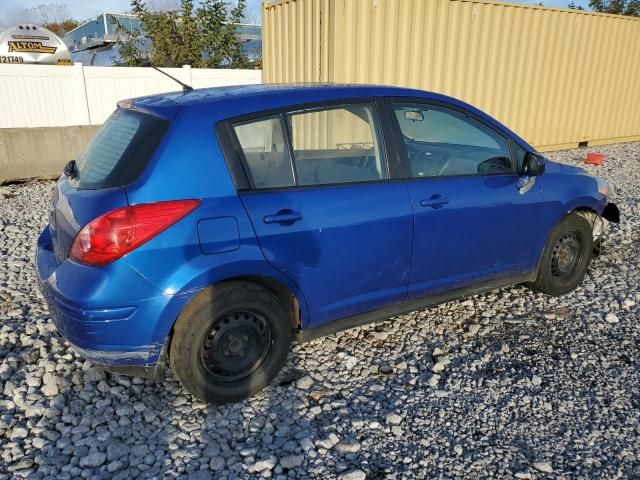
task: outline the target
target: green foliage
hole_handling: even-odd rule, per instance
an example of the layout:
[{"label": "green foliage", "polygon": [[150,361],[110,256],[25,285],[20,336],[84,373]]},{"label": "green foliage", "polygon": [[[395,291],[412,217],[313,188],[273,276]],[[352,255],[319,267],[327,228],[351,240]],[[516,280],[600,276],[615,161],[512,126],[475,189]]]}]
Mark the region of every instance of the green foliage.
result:
[{"label": "green foliage", "polygon": [[598,12],[632,16],[640,16],[640,0],[590,0],[589,5],[594,11]]},{"label": "green foliage", "polygon": [[568,4],[568,8],[570,9],[582,11],[586,10],[582,7],[582,6],[575,4],[572,0],[572,2]]},{"label": "green foliage", "polygon": [[[236,6],[229,11],[224,0],[203,0],[198,7],[194,9],[193,0],[180,0],[180,11],[150,11],[142,0],[131,0],[132,12],[140,17],[143,34],[131,34],[126,40],[120,42],[122,56],[126,64],[132,66],[142,65],[149,59],[154,66],[165,67],[178,67],[186,64],[196,68],[245,68],[251,64],[241,49],[241,42],[238,37],[236,24],[242,22],[246,7],[246,0],[238,0]],[[150,58],[144,58],[143,44],[146,36],[152,43]]]}]

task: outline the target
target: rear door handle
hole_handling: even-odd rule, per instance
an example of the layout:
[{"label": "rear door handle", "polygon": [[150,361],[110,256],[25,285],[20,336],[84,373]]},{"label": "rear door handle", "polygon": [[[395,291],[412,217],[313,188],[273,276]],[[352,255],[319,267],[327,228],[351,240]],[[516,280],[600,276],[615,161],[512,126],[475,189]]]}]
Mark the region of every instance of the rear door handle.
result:
[{"label": "rear door handle", "polygon": [[263,221],[267,224],[272,224],[276,223],[284,225],[291,225],[303,218],[303,214],[287,209],[279,211],[276,215],[268,215],[264,217]]},{"label": "rear door handle", "polygon": [[439,194],[435,194],[428,199],[423,199],[420,203],[422,207],[430,207],[436,209],[442,208],[449,203],[449,199]]}]

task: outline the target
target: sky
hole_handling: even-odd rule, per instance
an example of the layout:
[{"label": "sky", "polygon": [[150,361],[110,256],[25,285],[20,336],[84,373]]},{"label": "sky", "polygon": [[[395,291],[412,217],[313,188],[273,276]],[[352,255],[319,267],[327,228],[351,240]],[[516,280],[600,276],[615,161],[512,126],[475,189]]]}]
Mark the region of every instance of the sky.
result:
[{"label": "sky", "polygon": [[[86,0],[1,0],[3,5],[0,9],[0,26],[6,26],[30,20],[24,11],[42,4],[55,4],[67,6],[73,18],[84,20],[92,18],[103,12],[124,12],[130,9],[130,0],[100,0],[96,1]],[[248,20],[259,21],[261,0],[248,0]],[[544,6],[565,8],[571,0],[542,0]],[[540,0],[511,0],[512,2],[519,3],[538,4]],[[575,4],[580,5],[586,8],[589,0],[574,0]]]}]

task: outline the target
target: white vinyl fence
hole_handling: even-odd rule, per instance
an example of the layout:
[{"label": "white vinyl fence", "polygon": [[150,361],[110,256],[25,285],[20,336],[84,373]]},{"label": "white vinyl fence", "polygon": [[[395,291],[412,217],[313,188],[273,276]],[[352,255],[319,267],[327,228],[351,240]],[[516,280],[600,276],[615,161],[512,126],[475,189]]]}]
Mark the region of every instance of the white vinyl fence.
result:
[{"label": "white vinyl fence", "polygon": [[[90,125],[100,125],[115,108],[119,100],[162,92],[177,91],[182,87],[161,73],[149,67],[107,67],[75,65],[70,66],[26,65],[9,64],[0,66],[0,128],[60,127]],[[262,82],[262,72],[258,70],[208,69],[194,69],[187,66],[181,68],[168,68],[163,70],[187,84],[197,88],[231,85],[254,84]]]}]

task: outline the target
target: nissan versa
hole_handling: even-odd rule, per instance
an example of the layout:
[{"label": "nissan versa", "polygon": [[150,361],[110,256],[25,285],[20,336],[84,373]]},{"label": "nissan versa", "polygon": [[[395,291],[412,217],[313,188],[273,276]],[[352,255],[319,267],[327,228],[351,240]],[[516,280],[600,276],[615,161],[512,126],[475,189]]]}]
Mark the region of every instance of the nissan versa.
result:
[{"label": "nissan versa", "polygon": [[582,281],[608,220],[619,221],[618,208],[607,200],[608,185],[578,168],[553,163],[500,123],[473,107],[449,97],[417,90],[374,86],[296,85],[227,87],[149,96],[121,102],[83,154],[69,163],[53,192],[48,224],[37,242],[38,279],[58,330],[86,358],[110,371],[153,377],[167,361],[182,384],[197,397],[215,403],[235,402],[259,391],[271,381],[284,363],[292,343],[494,288],[523,283],[548,295],[563,295]]}]

